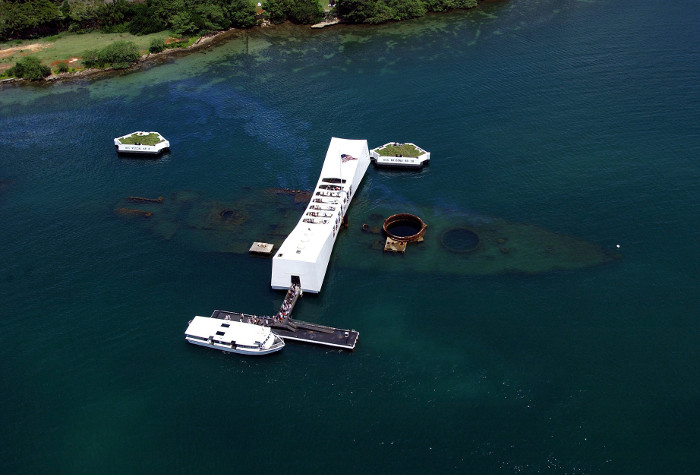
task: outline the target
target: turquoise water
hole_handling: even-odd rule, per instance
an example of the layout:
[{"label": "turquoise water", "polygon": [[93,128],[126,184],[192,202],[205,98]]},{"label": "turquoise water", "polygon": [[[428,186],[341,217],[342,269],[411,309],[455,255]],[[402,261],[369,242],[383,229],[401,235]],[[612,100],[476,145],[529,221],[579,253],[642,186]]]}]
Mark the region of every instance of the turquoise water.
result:
[{"label": "turquoise water", "polygon": [[[698,214],[700,59],[697,4],[691,1],[517,0],[401,24],[313,31],[289,27],[252,31],[208,52],[177,59],[140,73],[89,82],[38,87],[4,87],[0,92],[0,297],[1,453],[6,472],[263,472],[690,473],[698,463],[700,414]],[[165,238],[113,212],[125,195],[168,196],[187,189],[223,203],[267,187],[310,188],[315,183],[330,137],[366,138],[372,148],[389,141],[412,141],[432,152],[432,165],[421,173],[391,173],[370,169],[356,198],[359,213],[396,200],[411,209],[428,206],[474,216],[535,225],[621,251],[621,260],[572,271],[488,275],[380,272],[344,263],[342,234],[320,296],[304,296],[295,309],[296,318],[360,330],[360,342],[353,354],[289,343],[282,353],[259,359],[227,355],[186,345],[182,334],[190,317],[220,309],[272,314],[284,295],[269,289],[270,261],[206,250],[191,241]],[[155,162],[117,159],[110,140],[136,129],[157,130],[171,141],[172,153]]]}]

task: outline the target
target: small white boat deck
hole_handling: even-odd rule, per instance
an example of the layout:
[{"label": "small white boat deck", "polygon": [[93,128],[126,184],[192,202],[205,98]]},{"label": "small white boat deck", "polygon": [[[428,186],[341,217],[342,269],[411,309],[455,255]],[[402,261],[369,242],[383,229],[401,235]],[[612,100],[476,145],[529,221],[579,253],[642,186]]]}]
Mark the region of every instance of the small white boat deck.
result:
[{"label": "small white boat deck", "polygon": [[281,350],[284,346],[284,342],[268,327],[243,322],[230,319],[196,316],[189,324],[185,334],[186,340],[190,343],[224,351],[252,355],[260,355],[267,354]]}]

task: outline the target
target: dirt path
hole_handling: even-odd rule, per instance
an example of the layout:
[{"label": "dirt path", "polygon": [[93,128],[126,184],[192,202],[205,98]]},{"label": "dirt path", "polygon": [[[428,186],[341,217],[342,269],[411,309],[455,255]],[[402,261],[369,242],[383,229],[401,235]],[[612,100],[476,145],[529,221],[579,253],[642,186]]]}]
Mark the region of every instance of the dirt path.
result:
[{"label": "dirt path", "polygon": [[[48,46],[47,44],[37,43],[33,43],[31,44],[25,45],[0,49],[0,59],[8,58],[16,54],[20,56],[24,56],[44,49]],[[0,73],[12,67],[14,65],[10,63],[0,63]]]},{"label": "dirt path", "polygon": [[9,57],[17,53],[33,53],[41,50],[46,48],[48,46],[46,44],[36,43],[26,45],[6,48],[0,50],[0,58],[4,58]]}]

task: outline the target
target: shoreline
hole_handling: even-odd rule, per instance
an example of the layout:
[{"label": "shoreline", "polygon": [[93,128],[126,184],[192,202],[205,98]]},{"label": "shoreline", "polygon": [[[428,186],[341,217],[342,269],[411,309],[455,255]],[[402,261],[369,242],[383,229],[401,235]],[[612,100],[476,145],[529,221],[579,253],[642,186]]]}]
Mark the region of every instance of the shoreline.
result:
[{"label": "shoreline", "polygon": [[7,78],[0,81],[0,88],[7,85],[28,84],[43,85],[88,79],[96,79],[105,76],[111,76],[139,71],[149,66],[165,62],[169,57],[182,56],[217,45],[233,37],[238,33],[246,30],[231,28],[202,36],[193,44],[184,48],[172,48],[156,53],[147,53],[141,56],[137,62],[124,69],[106,68],[85,68],[75,72],[53,73],[39,81],[33,81],[23,78]]},{"label": "shoreline", "polygon": [[[267,21],[246,29],[232,28],[200,36],[194,44],[183,48],[172,48],[156,53],[147,53],[141,56],[135,63],[124,69],[116,69],[112,67],[104,68],[85,68],[75,72],[53,73],[39,81],[34,81],[23,78],[10,78],[0,79],[0,89],[12,85],[32,85],[41,86],[64,82],[99,79],[107,77],[133,73],[154,65],[166,62],[170,57],[185,56],[215,46],[226,41],[243,32],[261,28],[273,28],[278,26]],[[348,24],[336,17],[332,19],[311,25],[296,25],[294,26],[316,30],[340,25],[353,26],[379,26],[366,24]],[[479,0],[476,6],[466,10],[473,10],[478,8],[483,4],[504,2],[508,0]],[[451,10],[444,12],[430,12],[425,15],[431,15],[452,12],[457,10]],[[404,21],[398,21],[394,23],[401,23]],[[290,23],[286,22],[279,25]]]}]

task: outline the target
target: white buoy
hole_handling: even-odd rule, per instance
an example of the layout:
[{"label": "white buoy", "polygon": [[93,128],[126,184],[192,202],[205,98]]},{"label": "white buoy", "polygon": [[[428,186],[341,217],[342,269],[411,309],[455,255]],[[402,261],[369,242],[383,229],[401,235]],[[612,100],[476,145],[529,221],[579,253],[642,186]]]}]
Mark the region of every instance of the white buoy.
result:
[{"label": "white buoy", "polygon": [[620,244],[618,244],[615,246],[619,249],[620,248]]}]

